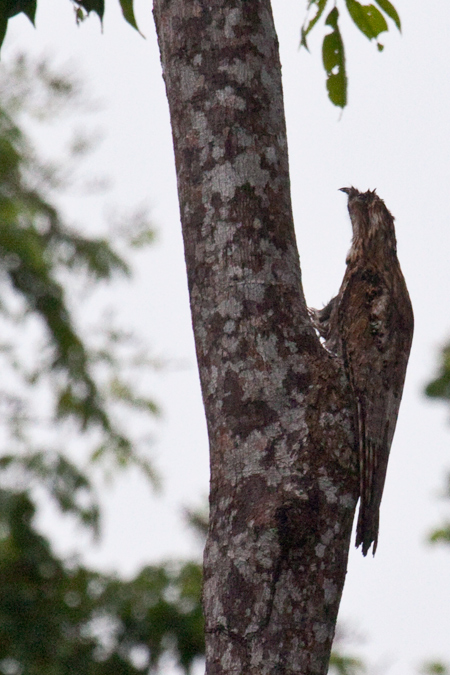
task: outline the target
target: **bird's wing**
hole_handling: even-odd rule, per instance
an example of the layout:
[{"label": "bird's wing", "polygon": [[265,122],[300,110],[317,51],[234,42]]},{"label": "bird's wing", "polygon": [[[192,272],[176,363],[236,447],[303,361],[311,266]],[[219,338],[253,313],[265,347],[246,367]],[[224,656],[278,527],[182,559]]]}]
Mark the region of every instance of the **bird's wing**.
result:
[{"label": "bird's wing", "polygon": [[[360,466],[360,493],[361,499],[357,538],[357,545],[362,542],[364,554],[373,540],[375,550],[378,527],[378,512],[385,480],[389,452],[396,425],[411,342],[411,331],[412,312],[405,284],[399,268],[397,274],[385,275],[375,269],[361,267],[351,271],[343,287],[338,319],[343,361],[356,400],[358,445]],[[392,288],[392,282],[398,284],[398,288]]]}]

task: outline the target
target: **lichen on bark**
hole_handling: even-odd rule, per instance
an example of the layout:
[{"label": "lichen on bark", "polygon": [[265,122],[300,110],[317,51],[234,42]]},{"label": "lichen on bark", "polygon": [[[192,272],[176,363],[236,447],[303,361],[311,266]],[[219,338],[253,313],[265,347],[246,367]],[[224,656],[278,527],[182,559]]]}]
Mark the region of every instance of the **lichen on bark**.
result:
[{"label": "lichen on bark", "polygon": [[357,488],[351,407],[341,364],[322,347],[310,321],[303,292],[291,207],[287,146],[278,47],[269,0],[154,0],[154,11],[172,123],[181,217],[194,333],[209,436],[211,467],[210,525],[204,564],[204,605],[206,625],[208,675],[282,673],[325,674],[344,580]]}]

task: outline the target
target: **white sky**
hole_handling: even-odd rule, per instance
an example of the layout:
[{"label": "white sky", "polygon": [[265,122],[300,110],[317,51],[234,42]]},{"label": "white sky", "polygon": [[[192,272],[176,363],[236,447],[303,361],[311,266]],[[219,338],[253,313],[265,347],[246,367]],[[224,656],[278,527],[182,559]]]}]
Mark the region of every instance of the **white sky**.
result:
[{"label": "white sky", "polygon": [[[350,84],[348,108],[341,114],[327,101],[319,38],[310,38],[311,54],[297,50],[305,3],[300,0],[272,0],[281,49],[289,142],[293,204],[306,293],[309,305],[320,306],[338,291],[351,235],[344,196],[337,188],[351,184],[361,189],[376,188],[396,218],[399,255],[414,306],[416,329],[403,403],[393,447],[381,515],[381,533],[376,559],[365,558],[352,548],[340,619],[366,639],[356,648],[376,671],[391,675],[414,673],[425,658],[450,659],[450,549],[425,546],[426,531],[439,524],[450,507],[438,498],[444,484],[444,471],[450,469],[450,417],[444,405],[424,400],[422,388],[434,371],[438,349],[450,335],[450,160],[449,104],[450,100],[450,8],[447,0],[436,0],[427,4],[418,0],[394,0],[403,22],[402,37],[392,25],[382,54],[347,22],[342,20]],[[143,564],[175,556],[199,554],[180,518],[181,506],[199,504],[208,487],[207,442],[193,348],[178,211],[169,120],[149,0],[138,3],[136,13],[145,41],[122,20],[118,4],[107,9],[102,35],[96,16],[77,29],[69,1],[41,0],[36,32],[23,16],[13,20],[1,55],[4,63],[17,50],[56,56],[57,63],[72,63],[87,80],[89,89],[105,106],[94,120],[106,138],[89,164],[89,173],[111,176],[115,182],[111,200],[119,206],[147,203],[159,233],[158,243],[141,257],[133,286],[115,292],[123,320],[146,336],[153,353],[184,362],[188,367],[167,370],[148,381],[148,392],[161,403],[165,415],[157,430],[154,459],[165,481],[162,497],[151,495],[141,479],[131,471],[104,490],[105,516],[103,542],[94,548],[82,534],[62,529],[48,513],[43,526],[55,532],[55,546],[60,552],[81,551],[87,563],[131,574]],[[77,197],[66,203],[73,219],[88,222],[99,215],[100,204]]]}]

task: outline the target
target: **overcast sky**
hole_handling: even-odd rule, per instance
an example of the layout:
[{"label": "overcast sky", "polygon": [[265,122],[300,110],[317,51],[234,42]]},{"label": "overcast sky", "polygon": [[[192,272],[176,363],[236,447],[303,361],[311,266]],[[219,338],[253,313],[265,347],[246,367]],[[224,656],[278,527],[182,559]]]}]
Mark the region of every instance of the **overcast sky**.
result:
[{"label": "overcast sky", "polygon": [[[342,17],[349,81],[349,106],[342,114],[327,100],[319,36],[310,38],[311,53],[298,50],[299,34],[306,3],[299,0],[273,0],[273,5],[280,42],[289,143],[293,204],[307,303],[322,307],[339,288],[351,237],[345,197],[337,188],[353,184],[361,190],[376,188],[396,218],[399,257],[410,292],[416,319],[415,336],[381,512],[381,530],[376,558],[364,557],[352,548],[340,619],[365,639],[355,648],[377,673],[401,675],[415,672],[426,658],[450,659],[450,548],[425,546],[426,533],[450,512],[450,504],[439,499],[450,464],[450,412],[444,405],[423,399],[423,385],[433,376],[439,349],[450,336],[450,112],[450,8],[447,0],[394,0],[404,25],[401,37],[392,22],[382,55]],[[18,51],[54,57],[57,63],[68,63],[83,76],[92,95],[103,104],[93,118],[104,139],[89,163],[88,174],[110,175],[114,185],[108,200],[119,208],[146,203],[160,235],[156,245],[139,258],[133,287],[121,286],[115,295],[124,322],[145,336],[152,353],[172,360],[178,365],[149,378],[147,391],[161,403],[165,415],[157,428],[153,459],[165,481],[162,496],[151,495],[141,479],[132,471],[103,491],[106,510],[103,542],[95,548],[78,532],[76,547],[71,532],[60,529],[49,512],[42,527],[56,532],[55,547],[64,554],[78,549],[89,564],[131,575],[143,564],[175,556],[198,555],[198,550],[179,517],[182,506],[200,504],[208,489],[208,449],[190,323],[168,112],[149,0],[137,3],[136,14],[145,41],[122,20],[118,4],[107,8],[102,35],[96,16],[77,29],[69,1],[41,0],[36,31],[22,15],[11,21],[2,54],[2,64]],[[67,197],[66,208],[73,221],[95,222],[104,201],[77,196]]]}]

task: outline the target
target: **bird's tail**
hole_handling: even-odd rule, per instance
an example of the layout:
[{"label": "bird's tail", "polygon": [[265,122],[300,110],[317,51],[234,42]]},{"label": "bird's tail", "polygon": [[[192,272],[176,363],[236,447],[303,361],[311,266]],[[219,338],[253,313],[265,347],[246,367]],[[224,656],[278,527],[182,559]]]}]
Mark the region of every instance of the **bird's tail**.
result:
[{"label": "bird's tail", "polygon": [[379,511],[381,496],[378,489],[379,465],[380,450],[377,443],[370,439],[366,433],[365,412],[358,401],[358,424],[360,432],[359,439],[360,503],[356,536],[356,547],[362,546],[363,555],[366,556],[373,543],[372,551],[374,556],[377,547],[379,524]]},{"label": "bird's tail", "polygon": [[373,544],[372,552],[374,556],[377,547],[379,524],[379,507],[372,508],[370,504],[366,504],[364,498],[361,496],[356,535],[356,547],[362,546],[362,552],[365,557],[372,544]]}]

